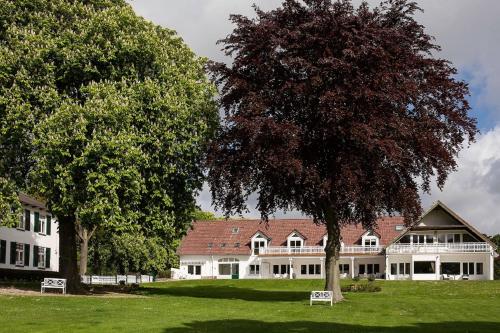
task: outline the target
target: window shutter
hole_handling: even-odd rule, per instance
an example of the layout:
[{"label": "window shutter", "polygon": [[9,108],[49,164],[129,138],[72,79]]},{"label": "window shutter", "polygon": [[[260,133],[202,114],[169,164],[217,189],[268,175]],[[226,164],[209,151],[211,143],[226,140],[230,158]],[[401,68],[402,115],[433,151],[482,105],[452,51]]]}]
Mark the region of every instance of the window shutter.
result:
[{"label": "window shutter", "polygon": [[29,266],[30,250],[30,245],[28,244],[24,244],[24,266]]},{"label": "window shutter", "polygon": [[46,217],[46,235],[51,235],[51,217],[52,216],[48,215]]},{"label": "window shutter", "polygon": [[33,246],[33,265],[34,267],[38,267],[38,255],[39,247],[37,246]]},{"label": "window shutter", "polygon": [[34,225],[34,232],[41,232],[40,227],[40,217],[39,212],[35,212],[34,215],[34,220],[35,218]]},{"label": "window shutter", "polygon": [[30,210],[26,209],[25,212],[25,217],[24,215],[25,221],[25,230],[30,231],[30,212],[31,214]]},{"label": "window shutter", "polygon": [[16,261],[16,249],[17,245],[16,242],[11,242],[10,251],[10,264],[15,265]]},{"label": "window shutter", "polygon": [[0,240],[0,263],[5,264],[6,262],[6,241],[4,240]]},{"label": "window shutter", "polygon": [[46,262],[45,263],[45,268],[50,269],[50,248],[45,248],[46,253],[45,258]]}]

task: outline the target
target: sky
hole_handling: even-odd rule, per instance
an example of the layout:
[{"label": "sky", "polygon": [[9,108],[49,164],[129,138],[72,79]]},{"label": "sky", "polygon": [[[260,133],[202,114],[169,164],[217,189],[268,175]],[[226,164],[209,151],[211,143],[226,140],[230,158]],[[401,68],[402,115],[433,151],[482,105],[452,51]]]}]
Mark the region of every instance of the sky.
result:
[{"label": "sky", "polygon": [[[500,13],[500,0],[416,0],[424,12],[417,15],[418,21],[424,25],[428,33],[436,37],[436,42],[443,48],[439,56],[449,60],[458,68],[458,77],[468,82],[471,92],[469,100],[472,106],[471,115],[476,118],[481,132],[474,143],[463,149],[458,158],[458,170],[450,176],[442,191],[433,186],[430,195],[425,194],[421,196],[424,209],[430,207],[435,200],[440,200],[484,233],[491,234],[500,233],[500,21],[497,17]],[[225,37],[232,31],[233,27],[229,19],[229,14],[241,14],[253,17],[252,3],[264,10],[270,10],[281,5],[281,0],[133,0],[128,0],[138,14],[159,25],[175,30],[197,54],[214,60],[228,62],[216,41]],[[203,210],[212,211],[210,190],[206,186],[196,200]],[[244,217],[258,217],[259,213],[255,209],[256,197],[251,197],[248,202],[249,211]],[[280,213],[274,217],[300,217],[300,212]],[[381,1],[367,1],[373,6]],[[355,5],[361,2],[354,0]]]}]

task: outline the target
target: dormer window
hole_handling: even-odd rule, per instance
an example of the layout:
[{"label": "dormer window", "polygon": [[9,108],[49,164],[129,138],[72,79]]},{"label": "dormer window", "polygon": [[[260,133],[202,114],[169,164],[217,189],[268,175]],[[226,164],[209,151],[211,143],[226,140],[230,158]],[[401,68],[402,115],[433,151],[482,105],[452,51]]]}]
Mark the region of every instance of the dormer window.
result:
[{"label": "dormer window", "polygon": [[238,234],[239,232],[239,228],[237,227],[233,227],[232,230],[232,234]]},{"label": "dormer window", "polygon": [[267,247],[268,243],[268,238],[267,238],[262,234],[259,232],[252,237],[251,242],[251,246],[253,255],[259,255],[261,247],[262,248],[263,248]]},{"label": "dormer window", "polygon": [[299,233],[295,231],[294,230],[287,238],[287,247],[292,248],[299,248],[303,247],[304,243],[304,237]]},{"label": "dormer window", "polygon": [[379,238],[374,232],[370,231],[369,231],[362,236],[362,246],[367,247],[377,247],[379,244]]}]

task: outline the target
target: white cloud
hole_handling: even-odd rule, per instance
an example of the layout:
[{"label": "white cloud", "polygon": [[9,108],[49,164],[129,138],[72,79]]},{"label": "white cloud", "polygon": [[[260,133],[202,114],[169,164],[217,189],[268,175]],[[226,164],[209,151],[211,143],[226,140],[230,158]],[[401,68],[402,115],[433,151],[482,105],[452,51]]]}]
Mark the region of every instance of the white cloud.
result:
[{"label": "white cloud", "polygon": [[500,233],[500,126],[497,127],[479,136],[476,143],[461,153],[458,162],[458,171],[451,174],[442,192],[434,186],[430,195],[423,195],[422,199],[425,207],[430,206],[433,201],[440,200],[484,233],[493,234]]},{"label": "white cloud", "polygon": [[[500,0],[420,0],[419,5],[426,11],[418,16],[419,21],[426,27],[428,32],[436,37],[436,42],[444,48],[440,56],[451,60],[463,75],[468,78],[473,94],[472,98],[475,113],[480,115],[480,126],[487,130],[470,149],[462,152],[459,162],[459,171],[451,175],[443,192],[434,189],[431,196],[423,196],[424,206],[429,206],[432,201],[439,199],[447,204],[458,213],[485,232],[490,233],[500,233],[500,127],[495,127],[500,121],[500,22],[497,17],[500,12]],[[281,0],[188,0],[176,1],[154,0],[130,0],[131,4],[138,13],[158,24],[174,29],[197,54],[219,61],[227,61],[216,42],[230,33],[233,26],[229,20],[229,14],[253,15],[252,2],[266,10],[277,7]],[[203,209],[212,211],[210,192],[205,187],[198,200]],[[258,217],[256,210],[252,209],[247,216]],[[255,207],[255,197],[249,200],[249,207]],[[370,0],[370,4],[378,4],[381,0]],[[298,216],[298,213],[290,213],[286,216]]]}]

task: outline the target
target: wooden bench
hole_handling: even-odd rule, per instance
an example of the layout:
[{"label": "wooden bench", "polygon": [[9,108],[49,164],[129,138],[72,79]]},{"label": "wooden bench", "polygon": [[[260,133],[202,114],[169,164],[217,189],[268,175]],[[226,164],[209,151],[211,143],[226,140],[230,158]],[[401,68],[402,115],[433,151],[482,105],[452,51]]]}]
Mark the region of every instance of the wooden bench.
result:
[{"label": "wooden bench", "polygon": [[315,301],[330,302],[331,307],[333,304],[333,295],[332,291],[311,291],[310,302],[311,307],[314,300]]},{"label": "wooden bench", "polygon": [[62,289],[64,295],[66,292],[66,279],[48,278],[44,278],[44,279],[41,284],[41,292],[42,294],[45,290],[47,288]]}]

